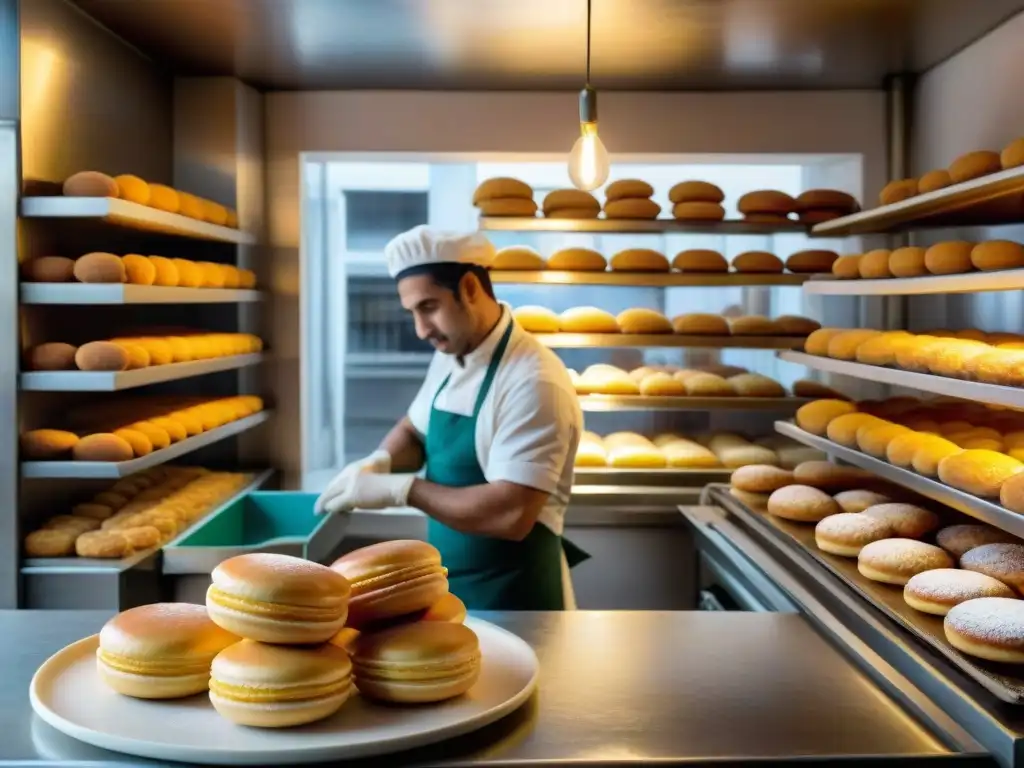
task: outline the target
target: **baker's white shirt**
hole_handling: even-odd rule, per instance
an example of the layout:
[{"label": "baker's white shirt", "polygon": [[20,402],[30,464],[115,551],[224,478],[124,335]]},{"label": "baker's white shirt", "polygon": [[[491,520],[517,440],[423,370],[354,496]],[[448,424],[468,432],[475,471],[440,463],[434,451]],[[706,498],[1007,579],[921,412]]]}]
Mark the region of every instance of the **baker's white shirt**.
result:
[{"label": "baker's white shirt", "polygon": [[[489,364],[502,336],[510,323],[514,325],[508,344],[478,416],[475,439],[477,459],[488,482],[505,481],[527,486],[550,494],[549,499],[537,520],[561,536],[573,480],[574,459],[583,427],[583,420],[576,393],[565,366],[557,356],[516,323],[508,306],[503,304],[502,318],[482,344],[459,363],[455,356],[435,352],[422,387],[407,412],[411,422],[421,436],[427,434],[432,404],[442,411],[471,416]],[[450,373],[449,383],[434,402],[435,395]]]}]

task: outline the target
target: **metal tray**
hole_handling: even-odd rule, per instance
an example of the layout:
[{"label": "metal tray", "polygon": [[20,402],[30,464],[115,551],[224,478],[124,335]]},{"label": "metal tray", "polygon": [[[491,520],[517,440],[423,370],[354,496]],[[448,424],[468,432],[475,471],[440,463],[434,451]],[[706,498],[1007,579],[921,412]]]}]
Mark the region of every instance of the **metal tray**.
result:
[{"label": "metal tray", "polygon": [[902,588],[869,580],[859,573],[856,559],[840,557],[820,551],[814,542],[814,525],[803,525],[785,520],[748,507],[729,494],[728,486],[715,484],[707,489],[708,497],[750,526],[767,534],[783,538],[787,543],[796,544],[809,557],[824,567],[876,608],[937,651],[964,673],[1002,701],[1016,705],[1024,705],[1024,668],[977,660],[962,654],[951,646],[945,639],[942,618],[916,611],[904,602]]}]

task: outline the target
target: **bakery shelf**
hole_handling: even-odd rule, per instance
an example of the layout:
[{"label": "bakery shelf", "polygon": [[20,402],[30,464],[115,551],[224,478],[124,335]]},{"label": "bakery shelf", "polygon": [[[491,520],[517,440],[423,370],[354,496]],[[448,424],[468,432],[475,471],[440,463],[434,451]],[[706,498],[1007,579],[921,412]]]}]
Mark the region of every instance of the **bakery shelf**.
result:
[{"label": "bakery shelf", "polygon": [[1024,404],[1024,389],[1013,387],[975,382],[934,375],[840,360],[794,351],[778,352],[779,359],[821,371],[940,395],[996,405],[1001,405],[1022,408]]},{"label": "bakery shelf", "polygon": [[538,333],[534,335],[541,343],[550,348],[634,347],[693,348],[795,349],[802,348],[806,337],[792,336],[725,336],[709,335],[592,333],[588,334],[562,333]]},{"label": "bakery shelf", "polygon": [[809,400],[804,398],[782,397],[703,397],[673,396],[615,395],[591,394],[580,396],[579,401],[582,411],[589,412],[649,411],[694,411],[717,410],[758,411],[794,411]]},{"label": "bakery shelf", "polygon": [[726,468],[700,469],[628,469],[597,467],[575,467],[573,486],[595,486],[700,487],[713,482],[727,482],[731,476],[732,470]]},{"label": "bakery shelf", "polygon": [[768,235],[780,233],[807,233],[808,227],[795,221],[785,225],[737,220],[698,222],[686,222],[673,219],[567,219],[536,217],[479,217],[479,229],[487,231],[550,232],[599,233],[609,234],[618,233],[630,234],[637,233],[659,234],[678,233],[735,235]]},{"label": "bakery shelf", "polygon": [[815,225],[810,229],[813,236],[832,237],[888,232],[924,228],[1005,224],[1021,220],[1023,211],[1018,203],[999,210],[986,210],[983,205],[1014,195],[1024,194],[1024,167],[1018,167],[957,184],[892,204],[877,207]]},{"label": "bakery shelf", "polygon": [[178,214],[166,212],[117,198],[47,196],[23,198],[21,202],[21,217],[28,218],[64,219],[98,219],[121,227],[205,240],[247,245],[257,243],[254,235],[235,229],[200,221]]},{"label": "bakery shelf", "polygon": [[173,444],[167,448],[153,452],[146,456],[122,462],[50,461],[26,461],[21,463],[21,477],[36,479],[117,479],[162,464],[253,428],[267,421],[271,414],[270,410],[257,413]]},{"label": "bakery shelf", "polygon": [[64,573],[108,571],[124,571],[136,567],[145,560],[153,557],[156,552],[164,547],[173,545],[193,531],[211,517],[251,492],[259,489],[272,478],[277,470],[269,469],[261,471],[253,476],[252,480],[205,515],[178,533],[175,538],[159,547],[135,553],[129,557],[118,559],[85,558],[74,556],[59,558],[23,558],[20,571],[24,574],[41,573]]},{"label": "bakery shelf", "polygon": [[776,432],[803,444],[823,451],[850,464],[868,471],[889,482],[917,493],[1016,536],[1024,537],[1024,516],[1011,512],[997,503],[968,494],[950,487],[938,481],[898,467],[822,437],[812,435],[791,422],[781,421],[775,423]]},{"label": "bakery shelf", "polygon": [[533,271],[521,270],[494,270],[489,273],[494,284],[582,285],[592,285],[638,287],[685,287],[798,286],[804,284],[810,276],[806,274],[780,273],[773,274],[753,273],[713,273],[584,271],[568,271],[546,270]]},{"label": "bakery shelf", "polygon": [[804,283],[803,288],[805,293],[822,295],[877,296],[907,295],[948,294],[1017,290],[1024,289],[1024,268],[907,278],[842,280],[829,277],[817,277]]},{"label": "bakery shelf", "polygon": [[217,372],[239,369],[256,365],[264,360],[264,354],[256,353],[157,366],[152,366],[140,369],[118,372],[86,371],[35,371],[20,373],[20,388],[24,391],[119,391],[164,382],[194,377]]},{"label": "bakery shelf", "polygon": [[242,289],[189,288],[115,284],[51,283],[22,283],[20,287],[20,300],[22,304],[49,305],[89,305],[246,303],[262,301],[264,296],[260,290]]}]

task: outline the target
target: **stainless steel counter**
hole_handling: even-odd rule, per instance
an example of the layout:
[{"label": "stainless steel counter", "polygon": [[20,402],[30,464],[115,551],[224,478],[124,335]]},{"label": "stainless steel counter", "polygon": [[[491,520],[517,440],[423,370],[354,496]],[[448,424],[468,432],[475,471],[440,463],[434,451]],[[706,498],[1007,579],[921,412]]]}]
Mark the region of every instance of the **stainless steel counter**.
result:
[{"label": "stainless steel counter", "polygon": [[[816,763],[838,758],[873,765],[883,758],[898,758],[903,766],[948,757],[960,764],[990,765],[986,756],[958,754],[913,719],[796,614],[580,611],[563,613],[479,614],[525,638],[537,651],[541,664],[540,690],[520,711],[481,732],[434,747],[368,761],[364,765],[509,765],[518,763],[639,764],[647,762],[741,764],[756,758]],[[89,747],[61,735],[33,716],[26,691],[34,670],[50,654],[71,641],[99,630],[108,615],[100,612],[7,612],[0,612],[0,765],[91,764],[151,763]]]}]

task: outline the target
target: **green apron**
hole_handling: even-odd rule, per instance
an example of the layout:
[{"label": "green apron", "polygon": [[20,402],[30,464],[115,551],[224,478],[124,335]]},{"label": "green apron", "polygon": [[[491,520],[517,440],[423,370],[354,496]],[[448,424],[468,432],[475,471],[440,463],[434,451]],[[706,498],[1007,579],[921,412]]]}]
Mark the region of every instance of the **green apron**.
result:
[{"label": "green apron", "polygon": [[[569,567],[573,566],[590,556],[539,522],[521,542],[459,532],[431,518],[428,522],[428,541],[439,550],[448,573],[450,591],[458,597],[472,610],[563,610],[562,567],[563,545]],[[475,440],[478,415],[492,384],[510,338],[515,322],[510,322],[492,356],[471,415],[465,416],[439,410],[436,406],[437,398],[449,383],[450,376],[444,380],[434,397],[425,442],[426,480],[449,487],[464,487],[485,484],[487,480],[477,457]]]}]

